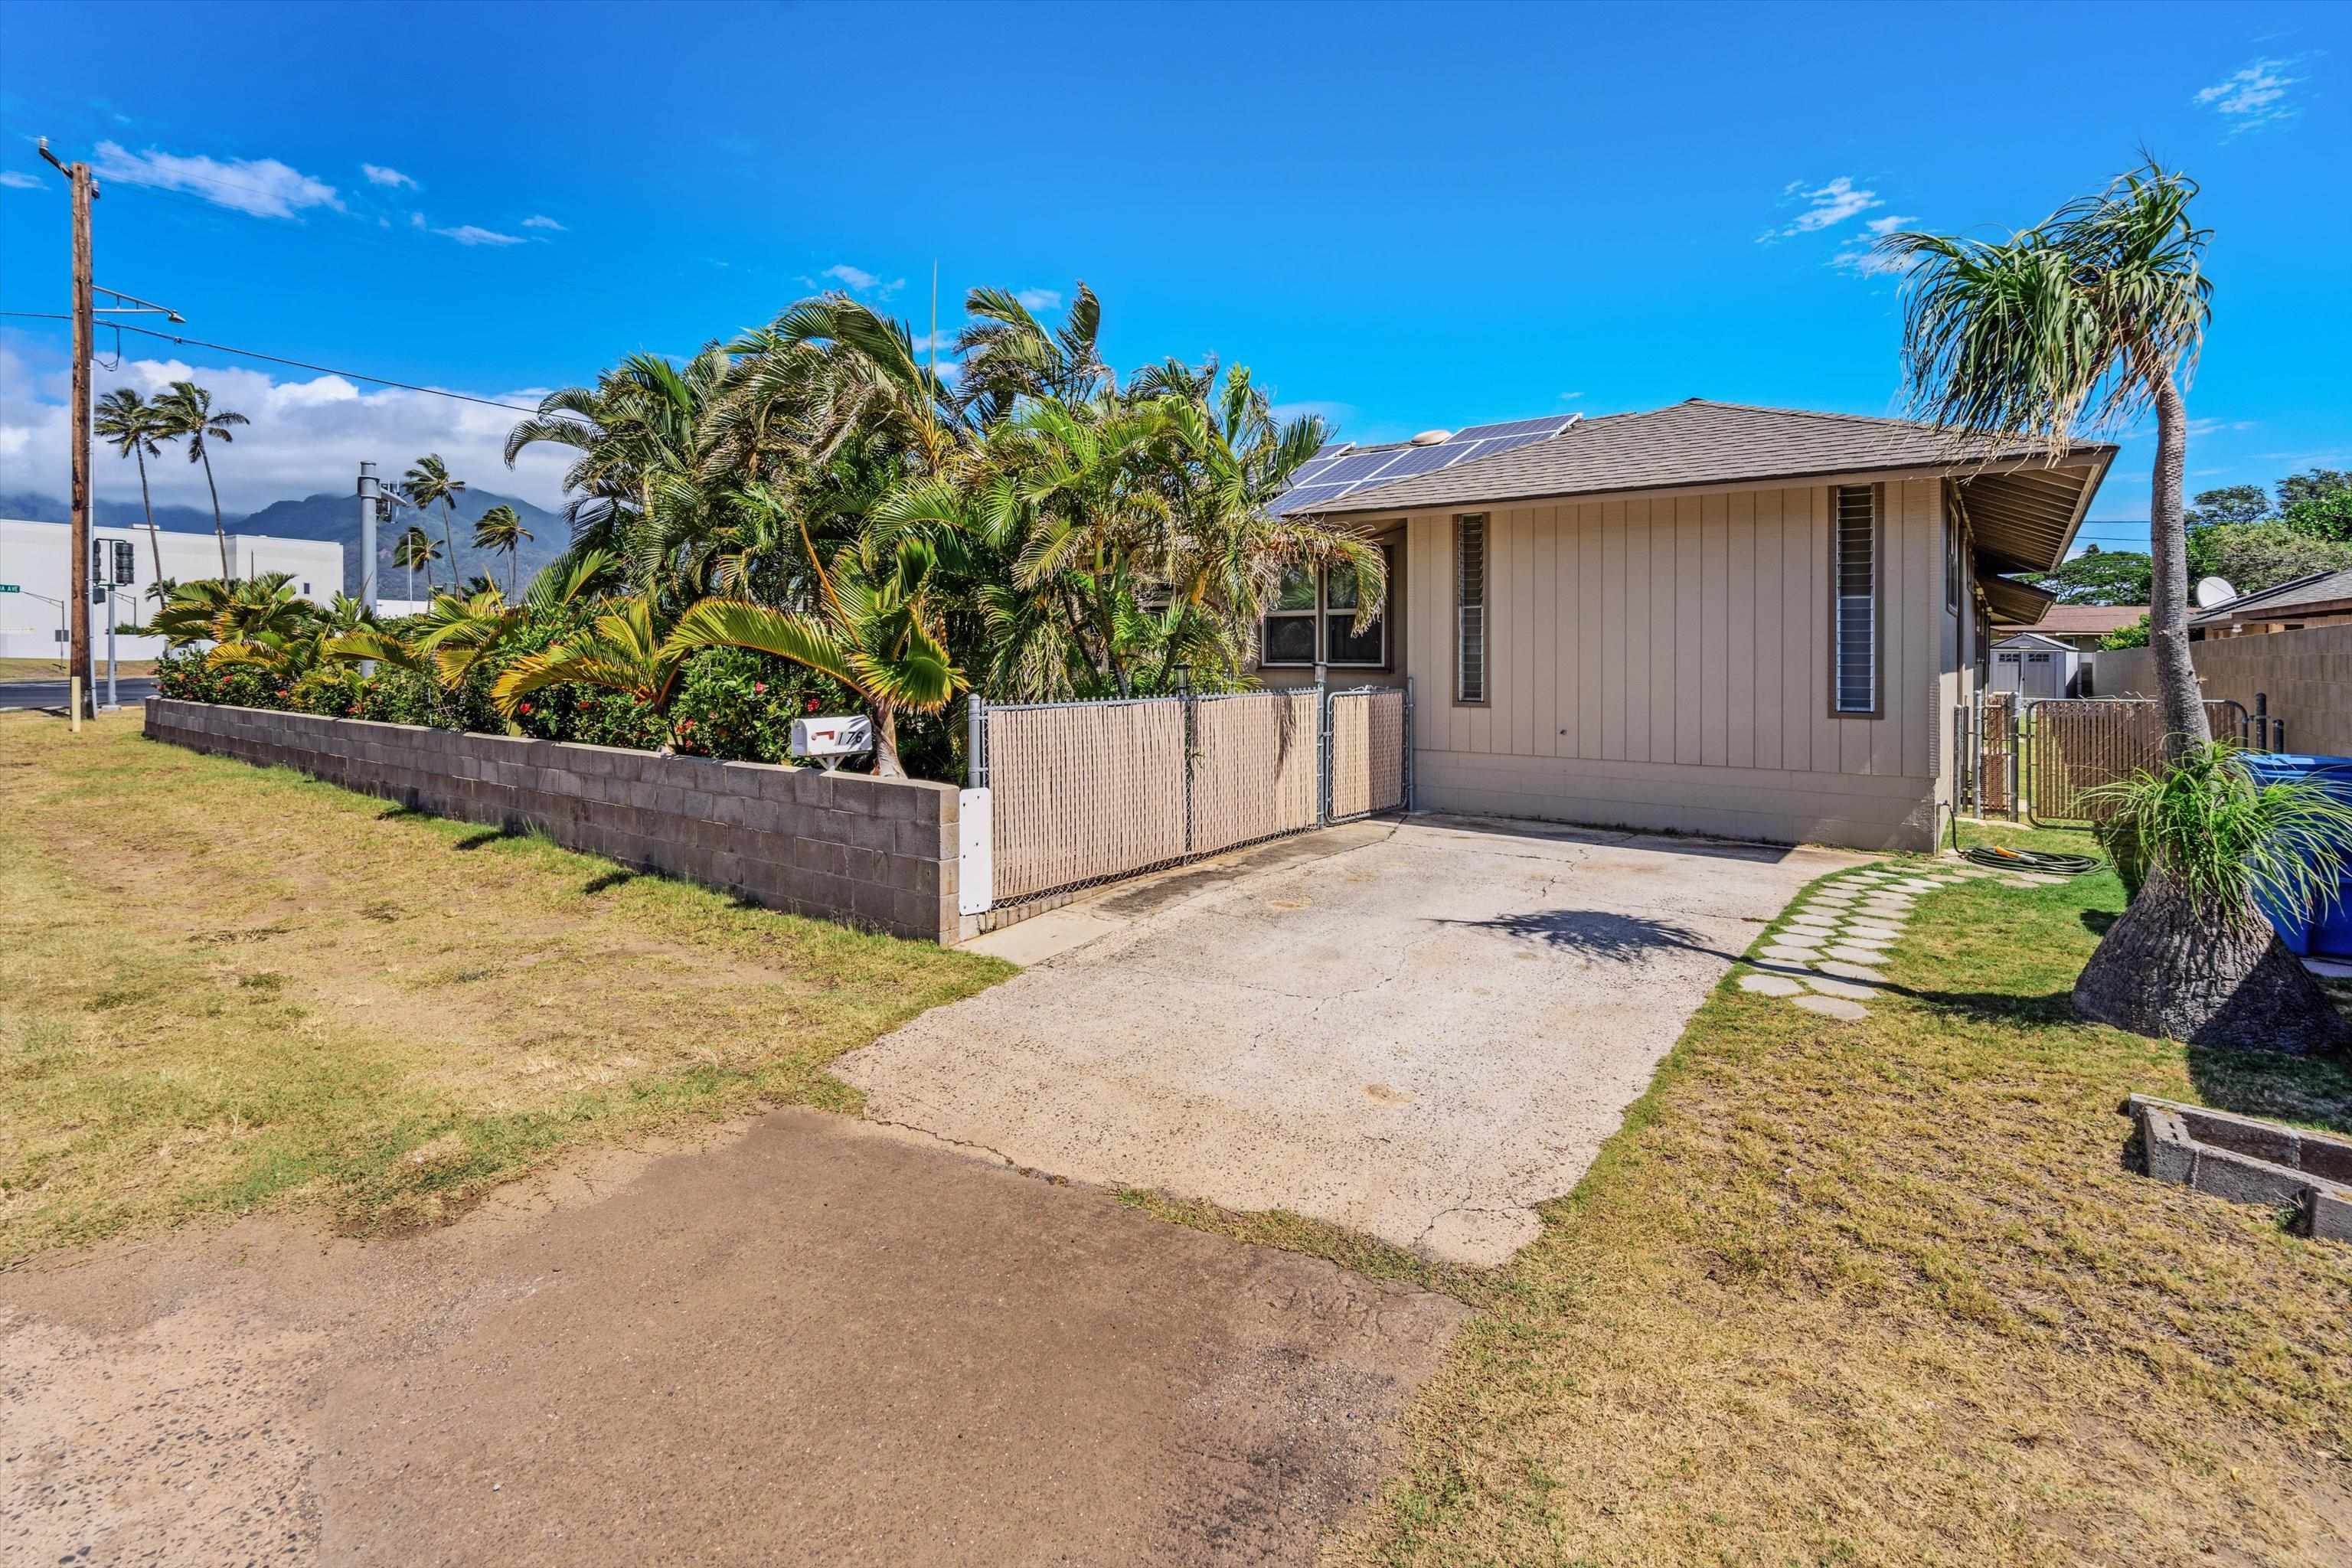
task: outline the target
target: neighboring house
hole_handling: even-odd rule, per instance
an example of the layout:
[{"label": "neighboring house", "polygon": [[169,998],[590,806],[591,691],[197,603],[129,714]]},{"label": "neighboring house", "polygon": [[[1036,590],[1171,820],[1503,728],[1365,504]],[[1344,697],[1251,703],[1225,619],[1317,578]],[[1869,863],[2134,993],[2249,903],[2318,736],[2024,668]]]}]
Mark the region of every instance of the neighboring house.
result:
[{"label": "neighboring house", "polygon": [[2315,574],[2241,596],[2190,616],[2190,634],[2192,641],[2299,630],[2308,626],[2352,622],[2352,569]]},{"label": "neighboring house", "polygon": [[1905,421],[1692,401],[1648,413],[1519,424],[1524,439],[1474,433],[1366,451],[1332,447],[1303,469],[1276,509],[1355,521],[1390,550],[1391,595],[1378,642],[1353,635],[1349,582],[1300,578],[1262,631],[1267,684],[1311,680],[1318,658],[1334,684],[1412,680],[1414,798],[1425,809],[1883,848],[1928,848],[1953,798],[1953,714],[1983,685],[1994,623],[2032,625],[2053,598],[2000,574],[2049,571],[2062,562],[2116,449],[2110,444],[2038,446],[1949,437]]},{"label": "neighboring house", "polygon": [[1993,629],[1997,641],[2025,631],[2084,652],[2095,651],[2105,636],[2137,625],[2150,611],[2147,605],[2116,606],[2059,604],[2051,605],[2040,618],[2025,625],[1996,623]]},{"label": "neighboring house", "polygon": [[2024,700],[2092,696],[2092,661],[2084,650],[2065,641],[2036,632],[2018,632],[1995,642],[1988,690],[2019,692]]},{"label": "neighboring house", "polygon": [[[59,658],[69,613],[71,529],[63,523],[0,519],[0,583],[16,590],[0,593],[0,658]],[[160,530],[152,543],[145,524],[94,526],[90,532],[99,557],[110,575],[114,562],[127,552],[131,582],[114,589],[113,613],[117,625],[143,621],[154,607],[147,596],[159,549],[164,576],[177,582],[221,576],[221,542],[209,531]],[[227,537],[232,563],[240,578],[278,571],[289,574],[300,595],[322,605],[330,602],[342,583],[342,548],[332,542],[231,532]],[[117,636],[115,650],[121,659],[151,659],[163,652],[163,638]],[[105,655],[106,610],[94,605],[91,625],[97,654]]]}]

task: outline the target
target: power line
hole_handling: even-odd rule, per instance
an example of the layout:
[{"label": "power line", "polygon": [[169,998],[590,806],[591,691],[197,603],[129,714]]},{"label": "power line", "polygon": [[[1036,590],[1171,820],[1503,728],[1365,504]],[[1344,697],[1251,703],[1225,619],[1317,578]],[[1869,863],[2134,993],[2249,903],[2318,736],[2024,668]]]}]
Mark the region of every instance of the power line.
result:
[{"label": "power line", "polygon": [[[513,405],[324,365],[123,323],[109,321],[103,324],[115,331],[137,332],[179,344],[226,353],[390,387],[526,414],[540,413],[536,406]],[[70,318],[54,312],[0,311],[0,317],[25,319],[66,320]]]}]

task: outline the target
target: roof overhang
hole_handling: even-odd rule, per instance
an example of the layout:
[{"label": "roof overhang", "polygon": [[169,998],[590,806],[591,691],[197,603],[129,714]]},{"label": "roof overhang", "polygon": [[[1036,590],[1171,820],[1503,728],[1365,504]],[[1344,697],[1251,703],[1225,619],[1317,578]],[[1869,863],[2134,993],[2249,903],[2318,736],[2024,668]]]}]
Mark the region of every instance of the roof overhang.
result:
[{"label": "roof overhang", "polygon": [[2060,461],[1976,467],[1952,473],[1951,479],[1978,556],[1991,571],[2051,571],[2063,563],[2118,448],[2110,443],[2075,447]]},{"label": "roof overhang", "polygon": [[2050,606],[2057,602],[2057,595],[2037,587],[1982,571],[1984,559],[1980,552],[1978,583],[1992,619],[2000,625],[2029,626],[2040,621]]},{"label": "roof overhang", "polygon": [[1992,646],[1999,647],[2016,646],[2031,646],[2045,647],[2054,652],[2074,652],[2073,646],[2041,633],[2028,632],[2018,632],[2010,636],[1997,638]]}]

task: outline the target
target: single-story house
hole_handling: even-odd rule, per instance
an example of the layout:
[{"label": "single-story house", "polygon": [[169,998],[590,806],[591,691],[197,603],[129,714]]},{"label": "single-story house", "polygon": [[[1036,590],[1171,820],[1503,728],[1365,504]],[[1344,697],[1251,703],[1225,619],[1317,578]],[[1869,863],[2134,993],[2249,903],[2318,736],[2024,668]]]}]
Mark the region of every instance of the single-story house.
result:
[{"label": "single-story house", "polygon": [[2308,626],[2352,622],[2352,569],[2314,574],[2238,597],[2190,616],[2191,641],[2300,630]]},{"label": "single-story house", "polygon": [[1948,436],[1914,422],[1694,400],[1649,412],[1486,426],[1373,448],[1328,447],[1299,472],[1276,510],[1351,521],[1386,545],[1391,567],[1389,610],[1372,633],[1353,630],[1353,584],[1339,574],[1291,582],[1262,629],[1262,678],[1269,684],[1302,682],[1413,684],[1413,799],[1423,809],[1880,848],[1928,848],[1954,799],[1954,713],[1987,683],[1992,624],[2032,624],[2053,597],[2000,574],[2049,571],[2063,561],[2116,450],[2111,444],[2032,445]]},{"label": "single-story house", "polygon": [[1996,644],[2013,634],[2030,633],[2084,652],[2095,651],[2104,637],[2137,625],[2149,612],[2149,605],[2104,605],[2059,604],[2051,605],[2038,620],[2021,625],[1997,621],[1993,628]]},{"label": "single-story house", "polygon": [[1993,646],[1993,659],[1986,689],[2020,693],[2024,700],[2093,696],[2091,658],[2080,648],[2034,630],[1998,637]]}]

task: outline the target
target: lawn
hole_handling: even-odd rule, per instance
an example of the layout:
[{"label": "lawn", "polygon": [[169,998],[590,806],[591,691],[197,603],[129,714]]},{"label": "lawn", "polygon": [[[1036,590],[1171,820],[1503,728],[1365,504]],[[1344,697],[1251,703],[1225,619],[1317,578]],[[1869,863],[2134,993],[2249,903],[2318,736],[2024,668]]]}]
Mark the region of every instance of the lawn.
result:
[{"label": "lawn", "polygon": [[366,1231],[433,1221],[567,1150],[784,1101],[855,1110],[858,1099],[825,1065],[916,1014],[989,985],[1011,970],[992,960],[738,905],[725,896],[477,826],[429,817],[299,776],[146,742],[134,714],[100,720],[77,738],[55,719],[9,714],[0,721],[0,1263],[43,1247],[157,1228],[191,1215],[321,1205],[343,1229]]},{"label": "lawn", "polygon": [[[1408,1468],[1369,1527],[1333,1544],[1338,1563],[2340,1563],[2352,1559],[2352,1249],[2286,1235],[2276,1214],[2154,1184],[2131,1169],[2119,1101],[2135,1089],[2340,1129],[2352,1128],[2352,1074],[2346,1066],[2199,1052],[2073,1021],[2071,982],[2122,896],[2111,872],[2027,890],[1982,880],[1927,896],[1887,969],[1894,986],[1859,1023],[1831,1023],[1724,984],[1696,1016],[1655,1082],[1574,1194],[1548,1206],[1541,1238],[1494,1275],[1426,1278],[1486,1309],[1410,1415]],[[2084,849],[2084,834],[1996,832],[2000,843]],[[1314,1245],[1254,1219],[1262,1238]]]}]

